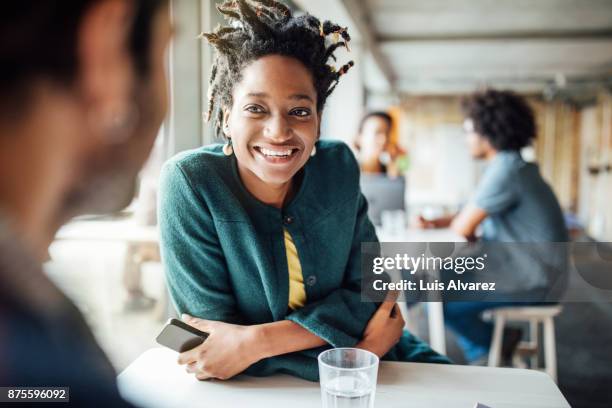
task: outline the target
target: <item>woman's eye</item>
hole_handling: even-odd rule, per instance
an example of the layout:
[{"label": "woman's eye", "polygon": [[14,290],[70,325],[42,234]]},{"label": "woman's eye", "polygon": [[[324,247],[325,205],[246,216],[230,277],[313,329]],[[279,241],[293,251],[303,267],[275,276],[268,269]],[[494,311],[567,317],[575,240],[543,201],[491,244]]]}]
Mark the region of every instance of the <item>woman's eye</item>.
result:
[{"label": "woman's eye", "polygon": [[266,111],[260,106],[254,105],[250,105],[246,107],[245,110],[251,113],[260,114],[260,113],[264,113]]},{"label": "woman's eye", "polygon": [[306,117],[310,115],[311,113],[309,109],[303,108],[295,108],[297,109],[293,109],[290,113],[292,115],[300,117]]}]

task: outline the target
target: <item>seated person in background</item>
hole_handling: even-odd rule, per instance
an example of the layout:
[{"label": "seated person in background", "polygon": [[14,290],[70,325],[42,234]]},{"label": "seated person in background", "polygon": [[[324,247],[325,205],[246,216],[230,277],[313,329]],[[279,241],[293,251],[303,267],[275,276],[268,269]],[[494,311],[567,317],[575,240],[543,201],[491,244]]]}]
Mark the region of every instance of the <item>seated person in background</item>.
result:
[{"label": "seated person in background", "polygon": [[396,177],[401,175],[405,172],[407,165],[407,160],[406,153],[396,144],[390,140],[391,131],[393,126],[393,119],[388,113],[380,111],[367,113],[362,119],[359,128],[359,132],[354,142],[354,145],[358,152],[358,159],[361,171],[365,173],[380,174],[385,174],[391,177]]},{"label": "seated person in background", "polygon": [[[470,203],[455,216],[432,220],[418,219],[418,225],[424,228],[449,227],[469,240],[475,240],[478,226],[482,226],[482,240],[492,242],[566,242],[568,237],[561,208],[551,188],[543,179],[536,164],[528,163],[522,159],[520,150],[530,144],[536,135],[536,126],[533,111],[523,98],[511,92],[488,90],[465,99],[462,104],[466,117],[464,126],[470,151],[474,159],[487,160],[488,166]],[[483,310],[514,304],[501,302],[451,302],[445,304],[445,314],[449,327],[458,334],[460,343],[468,361],[478,361],[487,355],[492,335],[492,325],[481,320],[480,315]],[[505,354],[510,354],[520,337],[520,332],[510,329],[505,338]],[[534,290],[525,279],[522,288],[517,288],[517,292]],[[542,272],[537,267],[533,273]]]},{"label": "seated person in background", "polygon": [[166,111],[165,51],[171,32],[166,0],[141,0],[127,1],[105,0],[73,1],[28,0],[3,3],[0,22],[0,387],[69,387],[70,407],[120,407],[129,405],[121,399],[116,386],[116,374],[77,308],[47,277],[41,266],[58,228],[72,217],[85,213],[118,211],[131,201],[138,173],[150,151]]},{"label": "seated person in background", "polygon": [[[204,35],[216,49],[208,108],[227,144],[207,146],[180,154],[167,162],[162,171],[159,212],[162,257],[172,298],[184,321],[210,334],[205,343],[179,356],[179,362],[199,379],[227,379],[243,372],[258,376],[284,372],[311,380],[318,379],[317,355],[326,347],[361,347],[389,359],[405,361],[449,362],[421,341],[403,330],[404,323],[396,304],[390,301],[378,306],[361,300],[361,242],[378,241],[367,213],[367,205],[359,189],[359,168],[349,148],[340,142],[319,140],[320,121],[325,101],[352,62],[336,70],[327,64],[334,50],[350,39],[344,28],[308,15],[293,17],[289,8],[275,1],[228,1],[218,8],[232,24]],[[327,37],[340,37],[342,42],[326,44]]]}]

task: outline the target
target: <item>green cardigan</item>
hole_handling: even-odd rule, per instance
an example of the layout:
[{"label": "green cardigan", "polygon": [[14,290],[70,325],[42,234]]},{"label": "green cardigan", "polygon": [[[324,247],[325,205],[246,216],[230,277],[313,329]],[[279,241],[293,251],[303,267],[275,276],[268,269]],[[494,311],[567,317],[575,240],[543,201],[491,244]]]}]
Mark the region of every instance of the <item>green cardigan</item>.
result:
[{"label": "green cardigan", "polygon": [[[257,324],[288,319],[308,329],[334,347],[351,347],[358,342],[377,304],[361,301],[360,246],[362,242],[377,242],[375,231],[367,215],[367,204],[359,188],[359,169],[352,152],[344,143],[320,140],[317,144],[317,154],[309,159],[304,168],[302,182],[293,200],[281,210],[258,201],[245,188],[239,178],[235,156],[225,157],[221,145],[213,145],[182,153],[169,160],[163,168],[160,188],[159,219],[161,234],[161,252],[171,296],[177,311],[202,318],[240,324]],[[317,355],[324,347],[265,359],[251,366],[245,373],[253,375],[267,375],[277,372],[284,372],[314,381],[318,379]],[[296,311],[288,310],[288,268],[282,228],[287,229],[293,238],[301,263],[308,303]],[[385,358],[402,361],[449,362],[411,334],[405,333],[401,341]]]}]

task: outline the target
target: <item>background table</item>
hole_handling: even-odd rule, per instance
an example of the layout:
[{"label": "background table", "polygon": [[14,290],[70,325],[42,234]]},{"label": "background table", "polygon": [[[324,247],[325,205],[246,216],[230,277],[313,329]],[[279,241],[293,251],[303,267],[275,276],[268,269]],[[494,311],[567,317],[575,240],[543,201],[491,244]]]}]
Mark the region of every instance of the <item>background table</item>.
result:
[{"label": "background table", "polygon": [[142,225],[133,218],[129,217],[116,220],[110,220],[102,218],[91,220],[76,220],[69,223],[62,227],[57,233],[55,239],[60,240],[97,241],[115,241],[140,244],[159,244],[159,232],[157,226],[152,226]]},{"label": "background table", "polygon": [[[141,276],[141,267],[146,262],[161,263],[159,247],[160,236],[158,227],[153,225],[144,225],[131,215],[122,215],[117,217],[93,217],[77,219],[65,225],[56,233],[55,241],[62,241],[97,242],[101,241],[121,243],[126,245],[125,259],[122,272],[122,279],[127,294],[126,305],[129,311],[130,300],[138,305],[138,300],[147,300],[142,287]],[[153,296],[157,301],[155,305],[155,315],[160,322],[167,320],[168,316],[173,315],[174,311],[170,304],[166,287]]]},{"label": "background table", "polygon": [[[398,234],[388,234],[382,228],[377,228],[376,232],[380,242],[466,242],[465,237],[457,234],[449,228],[433,229],[428,229],[408,228],[403,230]],[[446,345],[443,306],[443,302],[425,302],[427,305],[427,312],[429,335],[429,342],[432,348],[442,354],[446,355]],[[404,316],[411,316],[404,302],[400,302],[400,307]],[[407,328],[414,333],[415,328],[407,318]]]},{"label": "background table", "polygon": [[[400,408],[419,407],[472,408],[477,401],[494,408],[524,407],[553,408],[570,407],[555,384],[546,374],[532,370],[410,363],[381,362],[376,397],[376,407]],[[147,351],[120,374],[118,380],[119,389],[126,399],[146,407],[234,407],[267,408],[275,407],[306,408],[318,407],[321,403],[319,384],[284,375],[277,375],[263,378],[240,376],[228,381],[198,381],[175,362],[178,354],[168,349],[156,348]]]}]

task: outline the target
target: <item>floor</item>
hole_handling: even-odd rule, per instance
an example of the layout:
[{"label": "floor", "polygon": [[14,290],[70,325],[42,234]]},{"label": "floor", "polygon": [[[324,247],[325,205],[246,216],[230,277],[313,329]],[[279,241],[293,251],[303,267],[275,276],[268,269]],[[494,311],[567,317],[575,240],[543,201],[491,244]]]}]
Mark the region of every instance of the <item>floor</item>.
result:
[{"label": "floor", "polygon": [[[99,341],[118,371],[122,370],[145,350],[156,346],[155,337],[165,322],[152,309],[136,312],[125,312],[124,307],[125,294],[122,288],[121,276],[126,246],[116,243],[90,241],[86,242],[63,241],[52,244],[50,251],[53,261],[46,265],[46,269],[51,278],[74,300],[85,315]],[[556,319],[559,385],[572,407],[587,407],[592,408],[612,406],[612,303],[565,303],[563,314]],[[144,292],[157,299],[164,289],[161,266],[155,264],[145,264],[143,271]],[[447,333],[448,355],[459,365],[464,361],[451,333]],[[422,316],[417,325],[420,336],[426,339],[426,316]],[[595,263],[588,266],[609,268],[609,265]]]}]

